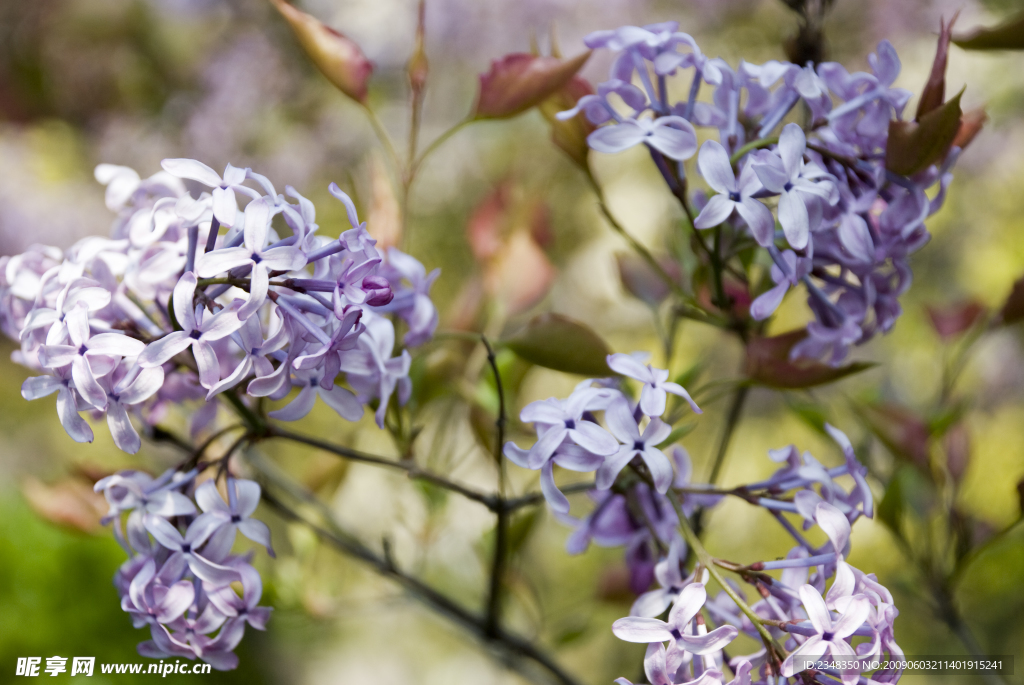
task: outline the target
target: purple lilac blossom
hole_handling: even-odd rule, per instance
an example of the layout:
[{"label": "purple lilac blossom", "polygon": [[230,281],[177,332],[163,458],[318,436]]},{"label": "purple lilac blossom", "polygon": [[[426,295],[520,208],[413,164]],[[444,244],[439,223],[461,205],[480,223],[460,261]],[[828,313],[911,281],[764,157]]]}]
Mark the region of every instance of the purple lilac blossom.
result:
[{"label": "purple lilac blossom", "polygon": [[[349,197],[332,183],[329,191],[344,204],[351,227],[334,240],[317,235],[314,205],[288,185],[286,192],[299,203],[294,206],[261,174],[228,165],[223,176],[195,160],[164,160],[164,170],[146,180],[127,167],[99,165],[95,177],[107,185],[107,206],[117,213],[110,238],[85,238],[66,251],[35,245],[23,254],[0,258],[0,326],[21,345],[13,359],[46,375],[28,379],[21,390],[27,400],[56,393],[60,422],[75,441],[90,442],[94,434],[80,412],[105,414],[116,445],[135,453],[142,444],[133,421],[153,426],[173,407],[207,399],[194,414],[200,428],[216,420],[217,396],[227,393],[282,400],[294,386],[299,396],[270,416],[292,421],[307,414],[318,396],[348,421],[359,420],[366,404],[375,403],[380,426],[394,396],[400,405],[410,398],[409,352],[396,348],[393,320],[380,314],[393,313],[406,323],[405,346],[416,346],[432,338],[439,317],[428,292],[440,271],[428,272],[418,260],[393,248],[381,256]],[[214,189],[194,197],[179,179],[195,180]],[[292,235],[281,235],[273,220],[279,213]],[[249,200],[243,210],[238,207],[239,198]]]},{"label": "purple lilac blossom", "polygon": [[[716,128],[720,140],[706,140],[698,154],[697,170],[714,193],[705,203],[702,189],[695,190],[691,205],[702,208],[693,225],[701,230],[725,226],[749,233],[781,270],[778,255],[791,248],[799,268],[772,275],[775,285],[753,311],[758,320],[771,315],[794,283],[804,281],[814,319],[807,325],[808,337],[790,351],[793,358],[814,358],[838,366],[852,347],[890,330],[902,311],[898,300],[912,282],[907,258],[930,240],[924,221],[941,207],[960,149],[954,146],[937,163],[907,179],[886,171],[885,160],[889,123],[902,117],[910,93],[893,87],[902,66],[891,43],[882,41],[868,59],[872,71],[851,73],[835,62],[803,66],[774,60],[761,65],[742,62],[736,68],[703,54],[692,37],[679,31],[676,22],[640,26],[593,32],[583,40],[589,48],[617,52],[608,79],[558,118],[582,115],[598,126],[587,139],[593,150],[612,153],[645,143],[669,186],[678,196],[684,191],[677,178],[686,175],[681,162],[694,154],[689,143],[694,126]],[[671,99],[667,78],[684,78],[689,74],[689,88],[684,99]],[[785,121],[802,101],[810,114],[805,128]],[[715,89],[710,102],[696,101],[702,84]],[[669,160],[680,162],[673,172]],[[925,193],[938,184],[938,193]]]},{"label": "purple lilac blossom", "polygon": [[[264,631],[272,608],[259,605],[263,585],[258,572],[250,564],[251,554],[236,556],[230,554],[236,529],[271,552],[269,528],[251,517],[260,498],[260,486],[253,481],[227,478],[228,504],[224,503],[212,479],[195,487],[195,471],[181,473],[172,469],[156,479],[140,472],[126,471],[105,478],[95,484],[96,490],[103,493],[112,507],[106,521],[113,521],[115,534],[130,556],[113,579],[121,597],[121,608],[131,616],[135,628],[149,627],[151,638],[137,645],[140,655],[157,659],[176,657],[206,661],[219,671],[236,668],[239,660],[233,651],[243,637],[246,625]],[[122,523],[127,513],[127,537],[122,534]],[[232,583],[239,583],[243,594],[239,595]],[[192,497],[205,512],[199,514]]]}]

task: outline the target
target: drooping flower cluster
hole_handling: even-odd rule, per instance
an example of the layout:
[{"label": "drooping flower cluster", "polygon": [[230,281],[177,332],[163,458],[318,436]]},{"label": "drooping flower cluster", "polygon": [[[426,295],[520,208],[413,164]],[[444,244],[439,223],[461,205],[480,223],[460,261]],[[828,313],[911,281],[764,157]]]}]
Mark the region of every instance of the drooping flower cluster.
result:
[{"label": "drooping flower cluster", "polygon": [[[593,151],[612,153],[645,144],[674,193],[685,194],[683,161],[697,155],[697,168],[714,194],[707,201],[701,192],[689,200],[701,210],[693,219],[696,230],[726,226],[740,237],[746,234],[771,255],[773,287],[754,300],[750,315],[759,320],[772,315],[790,288],[803,282],[815,320],[807,326],[807,337],[792,349],[792,355],[840,363],[852,345],[864,343],[877,332],[887,332],[901,313],[899,298],[912,282],[908,258],[931,238],[923,222],[941,207],[960,148],[953,144],[938,161],[907,178],[885,168],[890,121],[899,119],[911,93],[891,86],[902,68],[892,44],[883,40],[869,57],[872,73],[850,73],[837,62],[803,66],[774,60],[758,66],[742,61],[737,68],[703,54],[692,37],[679,31],[676,21],[642,27],[630,26],[590,34],[584,41],[591,48],[618,51],[609,79],[559,117],[565,119],[582,113],[597,127],[587,138]],[[671,97],[670,78],[685,70],[692,74],[687,97],[679,102]],[[698,149],[695,126],[717,129],[719,140],[708,140]],[[697,101],[703,83],[714,88],[711,102]],[[804,116],[804,126],[783,122],[790,116]],[[931,198],[925,193],[938,184],[940,190]]]},{"label": "drooping flower cluster", "polygon": [[[195,414],[194,431],[214,418],[220,393],[281,400],[296,388],[299,395],[269,416],[288,422],[307,415],[318,396],[342,417],[353,422],[362,416],[365,404],[376,403],[376,421],[381,427],[393,395],[400,404],[408,400],[410,356],[406,348],[396,355],[394,319],[405,321],[404,346],[416,346],[433,336],[438,314],[428,294],[438,271],[429,274],[416,259],[392,247],[382,254],[359,219],[351,199],[333,183],[329,191],[344,204],[351,227],[335,239],[319,236],[314,205],[288,185],[288,200],[261,174],[228,165],[223,176],[194,160],[165,159],[163,171],[145,179],[126,167],[99,165],[95,177],[107,186],[106,205],[118,214],[110,238],[89,237],[67,251],[37,245],[21,255],[0,259],[0,324],[6,334],[22,343],[15,360],[47,374],[26,380],[21,393],[29,400],[57,393],[58,415],[69,435],[78,442],[91,442],[94,433],[79,412],[105,414],[116,445],[129,453],[139,450],[140,438],[128,415],[153,426],[171,405],[192,401],[207,403]],[[192,195],[182,178],[209,189]],[[239,197],[249,200],[243,210],[238,206]]]},{"label": "drooping flower cluster", "polygon": [[[104,522],[112,522],[116,538],[130,555],[113,578],[124,610],[129,613],[136,628],[149,627],[151,639],[138,644],[138,652],[146,657],[200,659],[220,670],[236,669],[239,660],[233,651],[242,639],[246,625],[264,631],[272,608],[258,605],[262,594],[262,579],[250,562],[252,553],[240,556],[230,554],[238,533],[266,548],[273,557],[269,529],[263,522],[250,518],[260,499],[260,486],[253,481],[226,478],[227,502],[222,497],[212,479],[195,486],[196,470],[184,473],[171,469],[156,479],[138,471],[124,471],[99,480],[94,489],[103,493],[110,507]],[[241,595],[231,584],[240,584]]]},{"label": "drooping flower cluster", "polygon": [[[873,496],[847,436],[827,423],[825,428],[842,450],[844,463],[830,468],[791,445],[768,453],[781,467],[766,480],[724,490],[691,482],[692,468],[685,450],[671,443],[672,426],[661,418],[681,415],[679,406],[669,408],[666,393],[677,394],[699,411],[682,387],[667,381],[668,372],[643,363],[643,354],[608,356],[609,368],[643,385],[634,400],[619,379],[598,379],[581,382],[569,398],[541,400],[524,407],[520,419],[535,426],[539,438],[529,450],[507,443],[504,454],[520,466],[541,471],[541,487],[550,508],[559,519],[575,528],[566,545],[571,553],[582,553],[592,541],[601,546],[625,546],[632,590],[638,595],[629,617],[616,621],[612,631],[622,640],[649,644],[644,666],[651,685],[725,683],[724,668],[734,673],[733,683],[776,682],[767,650],[726,659],[722,649],[741,633],[761,639],[752,621],[724,591],[712,599],[707,596],[708,569],[686,573],[689,551],[679,531],[681,514],[689,518],[697,508],[711,508],[729,494],[769,511],[797,543],[784,559],[723,568],[744,568],[761,595],[750,607],[758,617],[775,622],[768,629],[788,653],[779,665],[782,676],[801,682],[796,675],[821,656],[873,658],[903,656],[894,638],[893,623],[898,613],[889,592],[870,575],[847,564],[851,526],[860,516],[874,516]],[[569,514],[570,503],[554,481],[554,464],[573,471],[596,472],[595,488],[589,494],[594,506],[581,518]],[[856,683],[861,671],[818,672],[820,682]],[[817,526],[828,540],[821,545],[811,544],[798,528],[801,520],[804,530]],[[900,671],[874,672],[874,682],[896,682]],[[779,579],[768,575],[768,571],[782,571]],[[854,637],[869,638],[854,647]],[[836,480],[849,480],[848,489]],[[786,517],[797,517],[797,526]]]}]

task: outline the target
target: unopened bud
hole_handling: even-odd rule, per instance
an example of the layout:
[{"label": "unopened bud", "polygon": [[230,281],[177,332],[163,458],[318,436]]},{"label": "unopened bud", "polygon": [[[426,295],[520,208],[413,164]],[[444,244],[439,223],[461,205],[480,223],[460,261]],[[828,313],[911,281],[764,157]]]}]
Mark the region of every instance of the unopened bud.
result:
[{"label": "unopened bud", "polygon": [[512,117],[538,105],[567,84],[588,59],[591,52],[587,52],[565,61],[552,57],[542,57],[524,53],[513,53],[492,62],[489,72],[480,75],[480,90],[472,114],[475,119]]},{"label": "unopened bud", "polygon": [[373,67],[359,46],[349,38],[322,23],[314,17],[299,10],[283,0],[271,0],[277,9],[286,20],[308,56],[314,64],[332,84],[349,97],[361,103],[366,102],[368,83]]},{"label": "unopened bud", "polygon": [[385,278],[378,276],[367,276],[362,282],[362,289],[367,293],[368,297],[366,303],[370,306],[382,306],[391,302],[394,298],[394,294],[389,283]]}]

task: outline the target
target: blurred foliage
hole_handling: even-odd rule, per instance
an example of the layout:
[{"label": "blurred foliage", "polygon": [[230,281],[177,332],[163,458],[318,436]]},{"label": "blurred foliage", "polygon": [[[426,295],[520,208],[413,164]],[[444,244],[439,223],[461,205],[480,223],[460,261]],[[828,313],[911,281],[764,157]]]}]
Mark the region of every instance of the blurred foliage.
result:
[{"label": "blurred foliage", "polygon": [[[778,336],[803,324],[807,312],[798,293],[791,296],[767,331],[761,358],[699,324],[683,323],[672,348],[651,312],[664,313],[665,294],[606,226],[579,166],[578,131],[563,132],[558,150],[540,113],[467,127],[426,163],[411,193],[401,241],[429,267],[443,267],[433,293],[445,327],[513,341],[539,313],[554,312],[580,322],[589,349],[651,350],[693,393],[707,413],[676,436],[693,454],[698,477],[709,470],[730,390],[747,375],[759,380],[725,463],[721,482],[734,484],[771,472],[764,451],[793,441],[832,466],[842,460],[820,430],[826,421],[847,429],[873,476],[879,514],[854,528],[852,563],[878,575],[897,597],[897,637],[907,654],[962,653],[965,649],[941,618],[952,608],[989,653],[1014,653],[1024,641],[1024,534],[1017,483],[1024,477],[1024,335],[1019,320],[1024,267],[1018,149],[1024,140],[1024,79],[1019,56],[951,50],[950,93],[966,81],[965,110],[986,103],[992,120],[960,162],[945,209],[928,224],[935,238],[914,260],[915,282],[894,332],[859,351],[854,367],[800,370],[831,385],[778,389]],[[310,65],[271,3],[234,0],[5,0],[0,3],[0,250],[16,251],[37,240],[64,246],[110,222],[90,170],[99,160],[135,165],[145,176],[166,156],[196,156],[213,165],[248,164],[278,184],[291,183],[315,202],[324,234],[337,234],[345,213],[325,192],[331,179],[352,193],[374,232],[400,201],[360,107],[344,98]],[[747,0],[676,2],[438,0],[426,4],[425,49],[431,63],[423,109],[424,143],[467,115],[489,61],[509,52],[527,52],[531,33],[544,36],[557,18],[563,53],[575,56],[580,36],[593,29],[679,17],[707,54],[758,62],[807,48],[807,36],[823,30],[829,57],[862,69],[878,38],[891,38],[905,61],[899,84],[918,93],[928,74],[942,2],[835,1],[828,17],[795,15],[779,2]],[[211,682],[368,682],[391,683],[514,682],[455,631],[355,564],[318,545],[310,531],[261,512],[271,523],[280,558],[261,567],[275,614],[266,635],[249,631],[239,650],[242,667]],[[123,555],[107,534],[89,538],[39,520],[12,487],[0,493],[0,669],[27,655],[95,655],[99,661],[140,661],[133,648],[144,636],[120,609],[110,580]],[[478,605],[494,540],[492,518],[430,485],[344,463],[313,449],[268,443],[264,453],[333,507],[341,521],[372,542],[387,538],[400,564],[469,605]],[[637,673],[643,648],[611,640],[608,628],[632,603],[620,550],[592,549],[580,558],[564,554],[566,529],[540,508],[512,519],[509,613],[513,626],[556,647],[560,659],[595,683]],[[492,484],[497,392],[472,334],[433,342],[414,358],[412,405],[421,465],[471,483]],[[136,461],[114,451],[103,429],[95,445],[73,446],[57,425],[51,399],[26,404],[18,394],[26,371],[6,361],[0,367],[0,476],[13,485],[29,474],[47,483],[136,464],[157,471],[174,462],[174,453],[148,446]],[[414,44],[416,13],[412,2],[310,2],[300,5],[358,42],[376,65],[367,100],[401,144],[407,122],[405,65]],[[589,156],[611,206],[680,282],[709,293],[708,274],[698,269],[677,227],[679,215],[643,155]],[[509,438],[522,438],[517,410],[530,400],[567,394],[579,379],[544,367],[572,371],[544,340],[530,340],[533,352],[500,350],[497,359],[510,409]],[[711,553],[744,560],[772,557],[787,541],[744,503],[726,502],[706,523]],[[320,406],[299,428],[343,444],[389,455],[399,449],[368,420],[343,425]],[[964,10],[957,30],[996,24],[1020,5],[1012,0],[985,0]],[[537,490],[534,474],[509,469],[516,492]],[[596,54],[580,73],[594,81],[608,62]]]}]

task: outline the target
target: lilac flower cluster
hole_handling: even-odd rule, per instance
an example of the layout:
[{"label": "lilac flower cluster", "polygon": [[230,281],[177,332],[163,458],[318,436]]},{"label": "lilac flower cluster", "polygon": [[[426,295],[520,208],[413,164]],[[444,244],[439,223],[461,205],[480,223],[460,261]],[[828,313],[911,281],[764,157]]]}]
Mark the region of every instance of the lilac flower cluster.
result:
[{"label": "lilac flower cluster", "polygon": [[[292,402],[268,414],[275,419],[292,422],[308,414],[318,397],[345,419],[359,420],[367,404],[376,403],[376,421],[381,427],[393,395],[403,405],[410,393],[408,349],[396,354],[395,320],[405,321],[404,347],[417,346],[431,337],[439,319],[428,293],[438,272],[427,273],[421,262],[393,247],[380,254],[349,197],[332,183],[329,191],[344,204],[351,227],[335,240],[319,235],[314,205],[288,185],[286,198],[261,174],[228,165],[222,176],[195,160],[167,159],[163,171],[143,180],[129,167],[97,166],[95,178],[106,185],[106,205],[118,214],[110,238],[87,237],[65,253],[53,247],[34,246],[23,254],[0,259],[0,327],[22,345],[14,360],[46,374],[26,380],[21,393],[28,400],[56,393],[60,421],[74,441],[91,442],[94,433],[79,412],[105,415],[115,443],[124,451],[136,453],[141,440],[129,416],[155,426],[173,405],[189,401],[205,403],[194,415],[193,433],[214,421],[220,393],[278,400],[299,389]],[[192,195],[182,178],[209,189]]]},{"label": "lilac flower cluster", "polygon": [[[250,518],[260,501],[260,487],[256,482],[226,478],[227,502],[223,499],[212,479],[195,486],[196,470],[184,473],[171,469],[156,479],[138,471],[124,471],[99,480],[94,489],[103,493],[111,508],[103,521],[112,522],[116,538],[130,555],[113,578],[125,612],[129,613],[136,628],[150,627],[151,639],[138,644],[138,652],[146,657],[200,659],[223,671],[237,668],[238,658],[233,652],[244,635],[246,625],[264,631],[272,608],[258,605],[263,591],[261,577],[250,563],[252,554],[231,555],[237,532],[259,544],[273,557],[269,529],[263,522]],[[232,583],[241,584],[241,595],[233,588]]]},{"label": "lilac flower cluster", "polygon": [[[504,455],[522,467],[541,471],[541,488],[555,516],[575,528],[566,545],[571,553],[581,553],[591,544],[625,547],[632,589],[638,596],[628,617],[615,621],[612,631],[622,640],[649,644],[644,666],[651,685],[724,683],[723,667],[733,671],[735,684],[778,683],[778,675],[798,681],[806,663],[823,656],[902,657],[892,625],[898,613],[890,593],[874,577],[847,564],[851,526],[860,516],[874,516],[873,495],[847,436],[826,423],[826,430],[843,451],[844,463],[830,468],[791,445],[768,453],[781,467],[768,479],[727,490],[692,483],[690,458],[678,444],[667,448],[673,428],[665,420],[668,392],[680,396],[699,412],[683,387],[667,381],[668,372],[643,364],[644,355],[610,354],[607,364],[623,378],[582,381],[569,398],[538,401],[524,407],[520,419],[534,424],[539,439],[528,450],[507,442]],[[760,639],[752,619],[725,590],[710,599],[707,593],[708,569],[698,564],[685,573],[690,550],[680,532],[680,515],[690,518],[698,507],[711,508],[729,494],[769,511],[796,543],[784,559],[743,565],[728,563],[722,568],[743,573],[762,595],[749,608],[788,653],[774,671],[766,648],[746,656],[725,657],[723,649],[741,633]],[[569,514],[570,503],[554,481],[553,465],[575,471],[596,472],[596,488],[588,494],[595,505],[581,518]],[[819,682],[857,683],[860,672],[817,672]],[[786,516],[795,516],[805,530],[816,526],[828,540],[820,546],[813,545]],[[874,672],[875,682],[896,682],[900,671]],[[636,400],[628,394],[624,378],[642,385]],[[740,586],[730,585],[738,597],[742,597]],[[780,579],[769,575],[768,571],[781,571]],[[849,490],[836,480],[849,480]],[[680,415],[678,406],[667,415]]]},{"label": "lilac flower cluster", "polygon": [[[885,161],[890,121],[899,120],[911,93],[891,86],[902,68],[892,44],[883,40],[869,57],[872,73],[850,73],[837,62],[803,66],[774,60],[759,66],[742,61],[735,69],[721,59],[709,59],[675,21],[642,27],[630,26],[590,34],[584,41],[591,48],[618,51],[609,79],[559,117],[566,120],[582,112],[597,128],[587,137],[590,149],[610,154],[645,144],[673,192],[701,209],[692,221],[697,230],[728,227],[741,236],[746,233],[771,256],[773,287],[755,299],[750,314],[758,321],[771,316],[791,287],[803,282],[815,320],[807,326],[808,336],[792,350],[793,357],[816,358],[838,365],[853,344],[863,344],[879,331],[887,333],[901,313],[899,298],[912,282],[908,258],[931,238],[923,222],[941,207],[960,148],[953,146],[940,161],[909,178],[887,171]],[[714,194],[707,200],[702,192],[687,200],[684,161],[696,155],[698,170]],[[686,98],[678,101],[672,98],[669,79],[684,71],[692,73]],[[719,140],[707,140],[698,150],[696,126],[717,129]],[[697,101],[703,83],[714,88],[711,102]],[[802,109],[805,125],[782,122]],[[925,193],[938,184],[940,190],[931,198]]]}]

